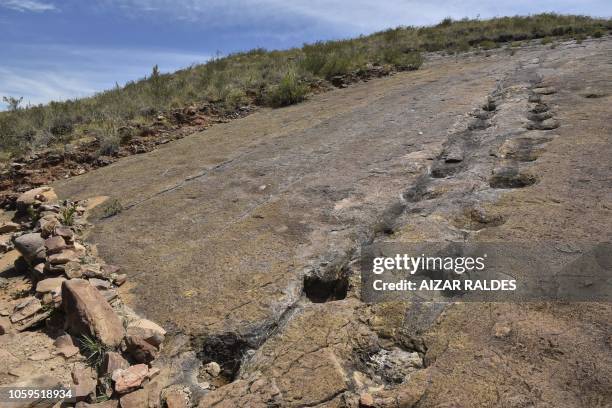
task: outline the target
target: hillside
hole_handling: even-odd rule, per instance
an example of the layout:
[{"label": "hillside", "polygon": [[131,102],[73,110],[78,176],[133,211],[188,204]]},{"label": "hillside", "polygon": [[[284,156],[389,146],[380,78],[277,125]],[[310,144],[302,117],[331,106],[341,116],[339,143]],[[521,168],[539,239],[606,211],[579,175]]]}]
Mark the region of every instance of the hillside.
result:
[{"label": "hillside", "polygon": [[[581,16],[567,16],[551,14],[542,14],[528,17],[507,17],[488,20],[446,20],[433,27],[401,27],[354,39],[312,44],[284,51],[269,51],[258,49],[214,59],[207,63],[190,67],[172,74],[161,74],[154,66],[152,73],[143,79],[101,93],[92,97],[19,109],[19,95],[3,95],[13,105],[13,112],[0,112],[0,149],[4,159],[27,152],[31,148],[55,147],[63,153],[65,144],[89,136],[95,138],[97,154],[112,156],[133,138],[152,131],[158,116],[166,111],[194,105],[197,109],[225,117],[248,112],[251,106],[283,106],[302,101],[309,93],[328,88],[331,83],[339,87],[344,83],[388,74],[394,71],[416,69],[422,64],[422,52],[464,52],[471,49],[486,50],[502,47],[518,47],[523,40],[542,39],[546,44],[554,39],[583,39],[589,37],[600,37],[612,30],[612,21]],[[180,118],[168,117],[169,121],[180,122]]]},{"label": "hillside", "polygon": [[[76,408],[245,407],[391,408],[510,407],[601,408],[612,405],[612,291],[610,286],[612,213],[611,189],[612,40],[609,21],[567,16],[542,15],[479,21],[445,21],[434,27],[396,29],[362,38],[279,52],[258,51],[231,56],[169,75],[159,75],[88,99],[36,108],[82,111],[63,141],[73,147],[30,153],[11,161],[4,175],[4,211],[0,212],[0,385],[69,384],[78,394]],[[491,248],[511,261],[501,274],[537,288],[525,298],[509,296],[486,301],[446,289],[427,298],[411,292],[400,298],[371,298],[366,250],[423,249],[436,243],[461,258],[452,243]],[[219,95],[182,94],[205,71],[247,98],[234,106]],[[89,125],[118,135],[133,131],[112,151],[99,151],[109,133],[90,135]],[[87,117],[85,111],[117,108],[116,122]],[[167,89],[169,99],[150,106],[154,89]],[[34,109],[4,113],[2,118],[27,118]],[[419,271],[426,278],[447,279],[436,269]],[[152,117],[137,114],[144,106],[153,109]],[[352,64],[340,71],[321,68],[342,66],[341,60]]]}]

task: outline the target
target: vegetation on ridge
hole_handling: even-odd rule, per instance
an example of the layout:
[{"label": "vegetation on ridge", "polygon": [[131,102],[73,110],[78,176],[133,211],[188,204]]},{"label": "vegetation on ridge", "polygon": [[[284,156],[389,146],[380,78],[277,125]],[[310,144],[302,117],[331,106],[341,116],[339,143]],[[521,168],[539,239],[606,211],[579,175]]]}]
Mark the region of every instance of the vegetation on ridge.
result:
[{"label": "vegetation on ridge", "polygon": [[126,125],[144,125],[152,123],[160,112],[195,104],[211,103],[222,112],[232,112],[244,105],[252,104],[278,107],[300,102],[323,82],[345,75],[358,75],[380,65],[387,70],[404,70],[417,69],[422,63],[421,52],[443,51],[458,52],[499,47],[503,43],[514,45],[519,41],[542,38],[548,43],[553,38],[575,38],[579,41],[588,36],[599,38],[612,30],[612,20],[598,19],[582,16],[565,16],[553,14],[540,14],[535,16],[498,18],[487,20],[453,20],[449,18],[432,27],[401,27],[349,40],[321,42],[281,51],[254,50],[213,59],[204,64],[192,66],[171,74],[162,74],[155,66],[149,77],[85,98],[22,108],[20,98],[13,96],[4,96],[10,111],[0,112],[0,159],[6,159],[34,148],[56,147],[63,149],[65,144],[87,135],[95,137],[99,142],[99,154],[112,155],[119,144],[127,142],[132,135],[121,134],[119,129]]}]

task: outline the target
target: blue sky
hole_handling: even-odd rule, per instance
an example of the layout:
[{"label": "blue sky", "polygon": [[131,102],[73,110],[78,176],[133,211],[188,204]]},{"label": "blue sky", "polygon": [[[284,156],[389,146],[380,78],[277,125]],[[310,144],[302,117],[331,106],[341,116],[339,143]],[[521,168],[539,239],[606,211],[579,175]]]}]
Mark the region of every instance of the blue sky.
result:
[{"label": "blue sky", "polygon": [[162,71],[170,71],[206,60],[210,56],[259,47],[271,49],[291,47],[318,40],[350,37],[400,25],[422,25],[433,24],[448,16],[455,18],[527,14],[548,11],[612,17],[612,0],[440,0],[436,1],[380,0],[132,0],[0,0],[0,95],[23,96],[26,102],[38,103],[90,95],[97,91],[143,77],[158,63]]}]

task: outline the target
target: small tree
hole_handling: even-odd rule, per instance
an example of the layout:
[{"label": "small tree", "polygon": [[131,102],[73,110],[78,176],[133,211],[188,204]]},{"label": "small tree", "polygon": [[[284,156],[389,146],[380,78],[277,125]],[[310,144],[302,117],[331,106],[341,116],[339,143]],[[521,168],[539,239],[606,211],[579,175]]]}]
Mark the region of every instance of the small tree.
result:
[{"label": "small tree", "polygon": [[167,90],[166,83],[164,78],[161,74],[158,65],[155,65],[152,70],[151,75],[149,79],[154,104],[158,108],[162,108],[164,103],[167,98]]},{"label": "small tree", "polygon": [[10,111],[17,111],[20,107],[21,102],[23,101],[23,97],[16,98],[11,96],[5,96],[1,99],[7,104]]}]

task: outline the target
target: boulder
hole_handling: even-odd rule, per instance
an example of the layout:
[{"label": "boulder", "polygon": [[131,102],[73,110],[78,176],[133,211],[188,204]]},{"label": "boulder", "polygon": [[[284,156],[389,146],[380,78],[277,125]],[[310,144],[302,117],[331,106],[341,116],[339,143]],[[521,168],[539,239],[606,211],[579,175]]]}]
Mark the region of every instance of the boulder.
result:
[{"label": "boulder", "polygon": [[74,238],[74,232],[68,227],[63,226],[55,229],[55,234],[62,237],[68,243],[72,243]]},{"label": "boulder", "polygon": [[101,279],[97,278],[91,278],[90,280],[89,278],[89,283],[99,290],[103,290],[110,289],[112,285],[108,280]]},{"label": "boulder", "polygon": [[31,206],[37,206],[43,203],[51,203],[57,201],[58,197],[52,188],[47,186],[43,186],[45,187],[40,187],[27,191],[19,196],[16,201],[17,210],[21,212],[27,211],[27,208]]},{"label": "boulder", "polygon": [[126,338],[126,350],[132,357],[136,362],[143,363],[148,363],[154,360],[157,356],[157,348],[152,344],[148,342],[140,336],[132,335],[128,335]]},{"label": "boulder", "polygon": [[125,369],[121,369],[115,370],[112,374],[112,379],[115,384],[115,390],[117,393],[124,394],[136,389],[140,387],[144,380],[148,378],[148,368],[146,364],[138,364]]},{"label": "boulder", "polygon": [[71,261],[64,264],[64,274],[65,274],[67,278],[72,279],[80,278],[83,276],[83,272],[82,267],[80,263],[75,261]]},{"label": "boulder", "polygon": [[43,321],[51,314],[52,310],[50,309],[43,309],[41,301],[34,297],[28,297],[15,306],[13,314],[10,316],[10,320],[13,325],[13,328],[18,331],[22,331],[31,327]]},{"label": "boulder", "polygon": [[96,337],[106,346],[115,347],[121,343],[124,335],[124,329],[121,321],[115,312],[103,296],[92,286],[86,280],[80,279],[71,279],[63,282],[62,289],[62,294],[63,306],[66,316],[66,324],[72,334],[79,335],[85,334]]},{"label": "boulder", "polygon": [[34,315],[42,309],[42,305],[39,299],[32,297],[28,297],[16,305],[10,319],[12,323],[16,323],[26,319]]},{"label": "boulder", "polygon": [[110,351],[105,353],[102,365],[100,368],[103,375],[112,375],[113,372],[117,370],[124,370],[130,367],[128,362],[119,353]]},{"label": "boulder", "polygon": [[149,343],[157,347],[163,342],[166,331],[162,327],[155,323],[147,319],[138,319],[128,324],[127,331],[128,335],[133,335],[138,336],[144,339]]},{"label": "boulder", "polygon": [[76,366],[71,373],[72,377],[75,397],[77,401],[89,400],[95,398],[96,392],[97,378],[92,368],[88,367],[82,367]]},{"label": "boulder", "polygon": [[44,243],[46,243],[39,233],[29,233],[20,236],[14,239],[15,247],[30,264],[36,264],[36,261],[44,261],[46,254]]},{"label": "boulder", "polygon": [[66,243],[64,239],[60,236],[54,236],[50,238],[47,238],[44,243],[44,244],[46,248],[47,254],[53,254],[57,253],[66,248]]},{"label": "boulder", "polygon": [[18,231],[21,229],[20,224],[14,223],[16,222],[12,222],[8,221],[10,222],[5,222],[1,224],[0,225],[0,234],[10,233]]},{"label": "boulder", "polygon": [[73,262],[78,260],[79,256],[74,250],[70,249],[65,249],[58,253],[53,254],[48,257],[48,262],[52,265],[58,265],[65,264],[72,261]]},{"label": "boulder", "polygon": [[57,349],[57,354],[61,355],[66,358],[69,358],[75,355],[80,351],[78,347],[76,347],[73,340],[71,336],[66,334],[56,338],[53,344]]},{"label": "boulder", "polygon": [[63,282],[66,279],[62,277],[57,277],[55,278],[50,278],[44,279],[38,282],[36,286],[36,292],[44,294],[44,293],[53,292],[59,293]]},{"label": "boulder", "polygon": [[121,408],[142,408],[148,406],[148,392],[145,390],[138,390],[131,393],[125,395],[120,398]]}]

